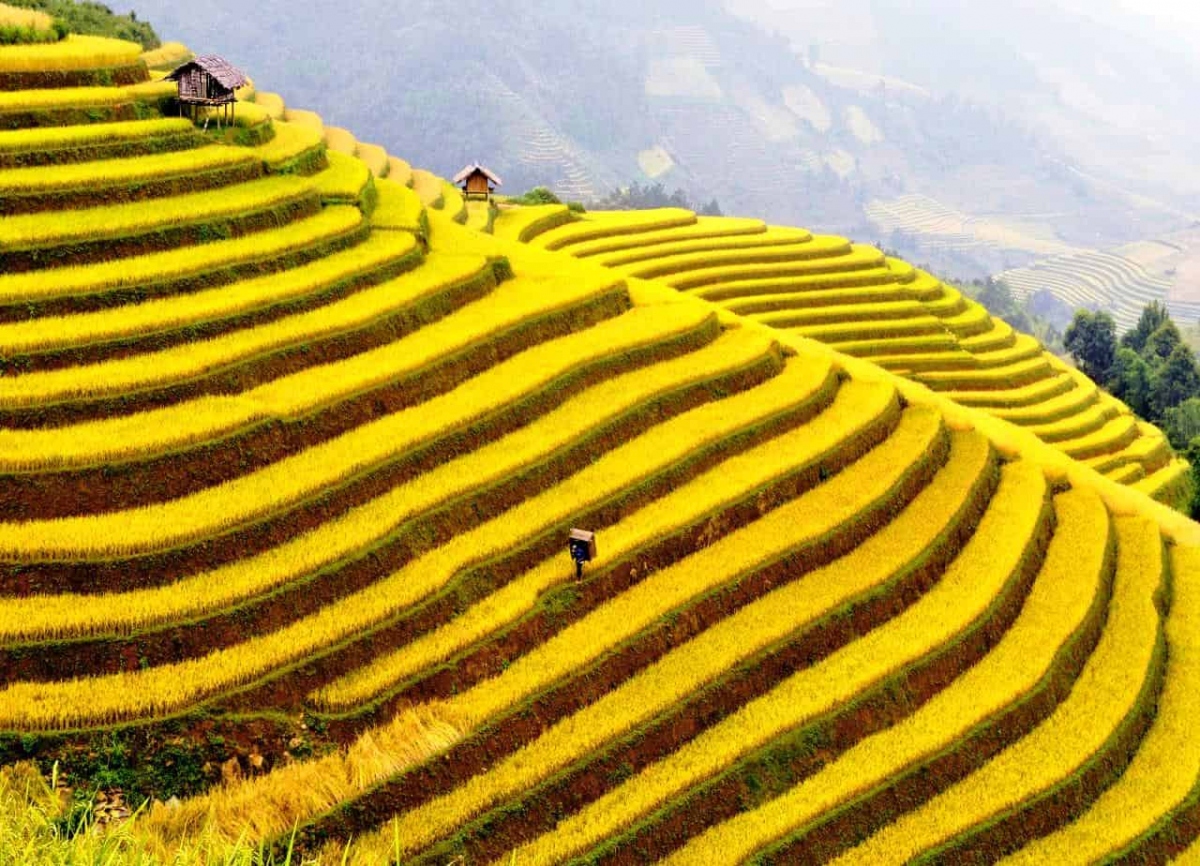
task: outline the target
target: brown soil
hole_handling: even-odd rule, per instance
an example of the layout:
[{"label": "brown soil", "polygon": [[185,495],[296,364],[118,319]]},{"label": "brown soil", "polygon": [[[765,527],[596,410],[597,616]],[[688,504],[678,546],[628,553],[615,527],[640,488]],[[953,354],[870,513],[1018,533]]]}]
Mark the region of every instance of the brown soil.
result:
[{"label": "brown soil", "polygon": [[260,211],[244,211],[235,216],[189,225],[178,224],[159,230],[127,237],[74,242],[35,249],[11,251],[0,255],[0,266],[13,273],[52,268],[63,265],[72,266],[165,251],[240,237],[276,228],[317,215],[322,208],[315,192]]},{"label": "brown soil", "polygon": [[[712,328],[701,328],[668,342],[600,361],[567,375],[564,381],[533,395],[526,401],[510,406],[404,454],[398,461],[364,472],[288,511],[188,546],[140,557],[106,561],[50,562],[0,565],[0,593],[27,594],[34,592],[96,592],[118,584],[125,590],[168,583],[181,575],[209,570],[217,565],[249,556],[292,538],[385,491],[404,480],[500,436],[524,423],[524,419],[562,403],[571,393],[559,384],[582,386],[646,362],[640,358],[662,358],[672,353],[683,353],[714,338]],[[567,334],[590,323],[598,313],[602,318],[619,311],[624,296],[614,296],[568,315],[558,317],[549,324]],[[412,396],[384,391],[365,396],[368,418],[396,410],[386,402]],[[492,360],[485,360],[483,367],[496,363]]]},{"label": "brown soil", "polygon": [[371,269],[358,272],[338,282],[324,284],[312,293],[232,316],[199,322],[158,332],[147,332],[84,345],[20,355],[7,360],[12,370],[22,373],[85,365],[159,351],[173,346],[205,340],[233,331],[258,327],[284,317],[305,312],[336,302],[357,292],[396,278],[419,265],[424,257],[417,247],[410,253],[403,254]]},{"label": "brown soil", "polygon": [[144,62],[139,61],[125,66],[78,70],[42,70],[18,72],[14,71],[0,72],[0,91],[93,87],[128,86],[145,82],[149,79],[147,68]]},{"label": "brown soil", "polygon": [[[267,633],[305,616],[399,568],[414,555],[418,545],[441,544],[452,535],[484,521],[525,498],[530,489],[541,489],[558,482],[601,452],[609,451],[631,436],[721,394],[747,389],[775,373],[775,367],[766,357],[759,364],[686,387],[652,401],[557,454],[547,462],[444,505],[405,524],[390,540],[373,547],[369,557],[352,559],[231,610],[199,620],[140,632],[127,638],[95,639],[0,648],[0,681],[60,679],[65,676],[95,675],[135,669],[141,664],[159,665],[206,653],[244,640],[246,634]],[[443,618],[453,616],[454,606],[462,603],[463,586],[447,593],[444,601],[452,607]],[[297,705],[305,692],[300,692],[292,703]]]},{"label": "brown soil", "polygon": [[1135,706],[1100,752],[1090,758],[1082,770],[1055,788],[1022,804],[981,827],[973,828],[921,858],[920,862],[946,864],[969,862],[993,862],[1018,849],[1029,839],[1042,837],[1069,823],[1086,810],[1121,775],[1132,760],[1153,719],[1166,672],[1166,643],[1160,620],[1158,642],[1148,675]]},{"label": "brown soil", "polygon": [[[348,358],[388,344],[486,295],[495,286],[490,272],[484,271],[415,305],[398,308],[359,327],[296,343],[231,363],[208,374],[166,386],[93,399],[49,404],[0,412],[0,425],[21,430],[76,423],[173,405],[205,395],[232,395],[311,367]],[[443,364],[451,363],[459,355],[451,355]],[[496,339],[501,340],[511,332],[502,332]]]},{"label": "brown soil", "polygon": [[[415,862],[429,862],[463,853],[473,862],[490,860],[552,828],[556,821],[608,792],[632,774],[661,759],[758,696],[767,693],[794,672],[819,660],[902,611],[932,586],[974,530],[990,498],[998,475],[990,472],[952,521],[950,529],[923,560],[889,582],[887,591],[860,600],[847,617],[830,616],[741,665],[673,710],[600,752],[576,764],[522,797],[519,803],[509,802],[476,820],[456,836],[430,849]],[[621,847],[588,854],[596,862],[655,862],[680,843],[664,844],[646,831],[682,824],[691,834],[746,807],[741,778],[731,779],[724,777],[719,788],[656,817],[660,820],[628,839],[620,839]],[[835,736],[859,738],[880,718],[878,709],[852,705],[834,712],[793,737],[803,740],[798,752],[809,765],[829,759]],[[908,488],[894,507],[878,509],[885,517],[896,513],[934,474],[943,459],[936,459],[908,481]],[[894,706],[899,715],[912,710],[911,704],[895,698],[900,685],[892,683],[875,691],[899,702]],[[961,652],[943,664],[970,663]],[[806,552],[788,558],[808,563]],[[836,551],[820,559],[832,559],[841,554]],[[822,743],[821,750],[813,751],[812,743]],[[788,572],[788,581],[799,576]]]},{"label": "brown soil", "polygon": [[139,303],[145,300],[169,294],[182,294],[216,287],[293,268],[355,245],[365,239],[371,231],[369,223],[365,220],[341,234],[320,240],[307,247],[259,260],[218,267],[199,273],[136,286],[124,286],[91,294],[64,297],[38,302],[22,302],[18,304],[0,304],[0,322],[20,321],[33,318],[80,313]]},{"label": "brown soil", "polygon": [[[223,706],[249,711],[264,706],[293,710],[303,706],[304,695],[439,626],[523,572],[560,552],[568,527],[582,523],[602,529],[732,455],[780,433],[799,422],[802,411],[784,414],[763,425],[694,455],[629,492],[622,493],[539,534],[532,542],[499,558],[466,570],[447,588],[425,602],[319,656],[306,657],[304,664],[222,701]],[[369,725],[384,722],[426,686],[430,695],[455,686],[436,674],[422,683],[342,715],[321,718],[333,738],[348,742]],[[666,566],[690,552],[686,543],[714,527],[706,520],[651,543],[603,574],[629,586],[639,578],[629,559]],[[566,602],[547,620],[537,622],[546,637],[565,625],[576,614],[573,605],[599,604],[605,578],[600,577],[579,598],[574,585],[566,592]],[[487,674],[483,667],[465,671],[457,682],[465,687]],[[767,489],[761,502],[770,502],[775,493]],[[735,506],[728,513],[738,515],[745,509]],[[512,649],[515,656],[529,647]]]},{"label": "brown soil", "polygon": [[[452,838],[427,850],[415,863],[433,863],[461,853],[473,862],[486,862],[552,828],[560,817],[575,811],[619,785],[626,778],[670,754],[747,703],[766,693],[799,669],[829,655],[866,630],[901,612],[933,584],[957,548],[947,542],[919,567],[891,582],[888,592],[859,598],[848,617],[828,617],[802,629],[773,647],[746,660],[675,707],[626,736],[573,765],[519,798],[478,818]],[[852,531],[834,539],[831,548],[820,544],[798,550],[713,594],[680,615],[681,622],[661,625],[643,644],[669,651],[753,600],[852,549],[860,538]],[[923,488],[943,463],[947,452],[945,439],[941,448],[904,480],[896,500],[880,504],[867,517],[867,524],[885,523]],[[968,537],[982,508],[959,515],[967,519],[955,531]]]},{"label": "brown soil", "polygon": [[55,126],[62,126],[135,120],[139,119],[139,111],[133,100],[129,102],[112,105],[72,108],[38,109],[25,109],[0,112],[0,129],[16,129]]},{"label": "brown soil", "polygon": [[[9,215],[88,208],[185,195],[252,181],[264,176],[264,165],[255,159],[245,162],[169,177],[120,182],[111,186],[93,185],[79,188],[23,193],[0,194],[0,207]],[[46,250],[42,250],[43,258],[38,260],[33,250],[25,255],[6,253],[4,263],[8,271],[24,271],[45,266]],[[109,258],[90,248],[97,244],[81,245],[79,259],[72,259],[67,252],[59,256],[72,265]],[[113,240],[95,242],[115,244]]]},{"label": "brown soil", "polygon": [[1155,826],[1124,849],[1111,855],[1105,862],[1114,866],[1157,866],[1169,863],[1191,846],[1200,834],[1200,785],[1193,788],[1181,806],[1161,818]]},{"label": "brown soil", "polygon": [[[976,728],[972,732],[936,756],[896,776],[770,850],[766,862],[820,862],[834,858],[895,819],[970,774],[1042,722],[1067,697],[1100,638],[1108,613],[1115,566],[1115,549],[1110,546],[1104,582],[1080,628],[1056,654],[1049,673],[1031,693]],[[718,785],[680,806],[680,810],[705,802],[722,786]],[[744,780],[736,795],[743,801],[753,798],[757,803],[767,798],[760,794],[751,798]],[[680,834],[673,838],[673,848],[683,844],[689,836]],[[688,835],[702,831],[704,826],[690,826]],[[782,790],[774,790],[770,795],[782,794]]]},{"label": "brown soil", "polygon": [[[450,751],[314,821],[301,832],[306,846],[333,837],[356,835],[453,787],[539,736],[554,723],[589,704],[678,645],[775,586],[795,578],[802,557],[789,555],[705,598],[674,616],[663,618],[659,625],[492,723]],[[868,598],[848,616],[832,616],[765,654],[775,675],[758,673],[766,661],[762,657],[737,669],[712,688],[719,710],[710,704],[695,714],[697,720],[712,712],[714,722],[758,692],[758,683],[776,677],[775,682],[857,636],[879,617],[886,619],[918,597],[922,590],[916,585]],[[660,745],[646,744],[646,761],[654,760],[655,748],[673,749],[700,730],[698,721],[682,717],[654,721],[646,730],[656,730]],[[604,791],[599,780],[590,777],[587,786],[566,781],[560,794],[597,796]],[[863,537],[854,526],[839,542],[849,549]],[[944,455],[944,451],[923,469],[926,482]],[[621,768],[636,756],[624,752],[614,766]],[[518,811],[535,820],[540,807]],[[640,747],[644,731],[631,735]],[[609,775],[608,787],[617,781]],[[886,522],[886,508],[879,518]],[[933,582],[935,574],[923,579]]]},{"label": "brown soil", "polygon": [[996,379],[984,379],[976,381],[967,380],[937,381],[926,381],[922,377],[920,372],[915,373],[914,377],[932,390],[938,392],[964,390],[975,391],[1004,391],[1035,383],[1054,374],[1040,369],[1034,369],[1026,372]]},{"label": "brown soil", "polygon": [[45,166],[120,158],[188,150],[206,143],[206,138],[198,131],[185,131],[144,137],[139,140],[100,142],[79,147],[0,152],[0,168],[11,168]]}]

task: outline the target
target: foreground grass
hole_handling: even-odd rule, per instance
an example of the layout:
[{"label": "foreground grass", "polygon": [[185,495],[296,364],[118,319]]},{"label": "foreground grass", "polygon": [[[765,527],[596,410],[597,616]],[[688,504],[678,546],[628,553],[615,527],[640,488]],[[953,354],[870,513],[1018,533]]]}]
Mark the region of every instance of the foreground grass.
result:
[{"label": "foreground grass", "polygon": [[240,841],[231,843],[210,832],[201,835],[168,854],[157,853],[148,838],[135,831],[129,822],[104,828],[96,822],[89,802],[73,800],[67,790],[57,785],[57,777],[47,781],[32,764],[20,764],[0,770],[0,862],[37,866],[82,866],[93,864],[108,866],[192,866],[198,864],[229,866],[317,866],[319,860],[295,857],[289,851],[278,859],[263,848]]}]

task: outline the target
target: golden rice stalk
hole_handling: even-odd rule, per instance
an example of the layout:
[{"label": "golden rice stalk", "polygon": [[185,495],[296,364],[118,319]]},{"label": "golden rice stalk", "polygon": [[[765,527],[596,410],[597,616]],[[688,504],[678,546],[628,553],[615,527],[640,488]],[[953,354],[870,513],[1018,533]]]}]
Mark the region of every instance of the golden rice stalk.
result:
[{"label": "golden rice stalk", "polygon": [[248,313],[318,293],[327,287],[385,266],[413,253],[416,245],[411,238],[387,233],[375,233],[362,243],[293,269],[204,291],[173,295],[113,309],[0,323],[0,355],[9,356],[91,345],[127,338],[166,332]]},{"label": "golden rice stalk", "polygon": [[1117,517],[1118,561],[1110,613],[1100,640],[1068,698],[1037,728],[990,760],[987,764],[918,808],[907,813],[835,862],[844,863],[905,860],[938,846],[1016,808],[1031,799],[1053,790],[1101,750],[1125,718],[1136,710],[1157,651],[1162,626],[1155,598],[1163,587],[1164,563],[1163,543],[1156,526],[1141,517]]},{"label": "golden rice stalk", "polygon": [[137,43],[103,37],[72,34],[58,42],[0,47],[0,72],[68,71],[128,66],[138,63],[142,50]]},{"label": "golden rice stalk", "polygon": [[[254,597],[370,547],[402,524],[453,498],[466,496],[540,462],[585,435],[598,424],[614,421],[636,406],[691,381],[742,365],[765,349],[762,338],[735,331],[697,352],[619,376],[586,390],[562,406],[502,438],[444,464],[280,546],[159,588],[79,596],[64,594],[0,599],[0,639],[11,642],[39,638],[129,633],[142,626],[200,615]],[[791,365],[785,375],[800,398],[828,374],[828,367]]]},{"label": "golden rice stalk", "polygon": [[14,27],[45,31],[49,30],[53,23],[53,17],[46,13],[37,10],[13,6],[5,3],[0,3],[0,27]]},{"label": "golden rice stalk", "polygon": [[136,286],[188,277],[242,263],[265,261],[304,249],[345,235],[363,222],[363,216],[355,206],[326,207],[319,215],[276,229],[256,233],[232,240],[89,264],[10,274],[0,273],[0,303],[40,302],[82,295],[99,294]]}]

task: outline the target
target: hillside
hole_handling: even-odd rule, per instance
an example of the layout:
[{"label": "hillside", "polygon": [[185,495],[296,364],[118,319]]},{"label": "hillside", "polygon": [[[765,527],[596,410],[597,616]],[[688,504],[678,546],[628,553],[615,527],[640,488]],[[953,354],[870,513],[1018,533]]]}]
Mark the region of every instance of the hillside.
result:
[{"label": "hillside", "polygon": [[[1200,527],[1168,507],[1188,478],[1158,432],[937,278],[837,236],[683,211],[573,214],[560,207],[487,210],[441,178],[252,84],[240,91],[236,127],[200,129],[179,116],[161,72],[189,55],[174,44],[144,56],[134,44],[76,36],[58,44],[0,47],[0,134],[0,510],[0,752],[4,765],[34,758],[63,785],[158,800],[125,827],[131,847],[215,858],[239,840],[342,862],[361,863],[734,862],[954,860],[1164,860],[1193,844],[1200,763],[1190,704],[1200,682]],[[598,554],[577,580],[564,546],[572,526],[597,531]],[[106,837],[84,832],[45,850],[86,850]]]},{"label": "hillside", "polygon": [[[1142,5],[1053,0],[980,10],[947,0],[656,0],[631,5],[579,0],[455,3],[453,16],[431,0],[408,2],[402,15],[381,3],[358,4],[355,17],[323,0],[302,16],[280,0],[246,4],[213,0],[202,17],[169,0],[143,0],[144,12],[194,44],[219,44],[233,60],[255,68],[265,87],[284,89],[300,104],[445,176],[473,159],[485,162],[518,189],[547,184],[568,200],[597,201],[619,186],[653,183],[686,190],[692,202],[720,201],[724,213],[764,218],[775,224],[813,224],[970,280],[1003,274],[1066,301],[1107,309],[1120,319],[1147,299],[1169,302],[1178,321],[1188,326],[1200,317],[1195,224],[1200,176],[1187,156],[1198,134],[1190,96],[1200,87],[1200,69],[1176,33],[1141,24]],[[286,51],[264,52],[258,34],[267,30]],[[1161,250],[1152,262],[1130,247]],[[371,57],[361,68],[341,59]],[[462,39],[464,26],[481,37]]]}]

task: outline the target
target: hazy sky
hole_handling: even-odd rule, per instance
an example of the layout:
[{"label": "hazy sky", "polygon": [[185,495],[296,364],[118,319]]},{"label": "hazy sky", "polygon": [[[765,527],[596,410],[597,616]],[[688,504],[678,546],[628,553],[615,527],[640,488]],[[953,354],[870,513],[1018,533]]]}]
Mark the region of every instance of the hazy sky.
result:
[{"label": "hazy sky", "polygon": [[1200,45],[1200,3],[1195,0],[1063,0],[1064,4],[1072,7],[1085,14],[1094,15],[1120,27],[1121,20],[1118,16],[1130,16],[1143,19],[1165,33],[1186,39],[1193,44]]},{"label": "hazy sky", "polygon": [[1157,18],[1164,24],[1175,22],[1183,24],[1192,30],[1200,29],[1200,5],[1193,0],[1118,0],[1119,7],[1125,10]]}]

